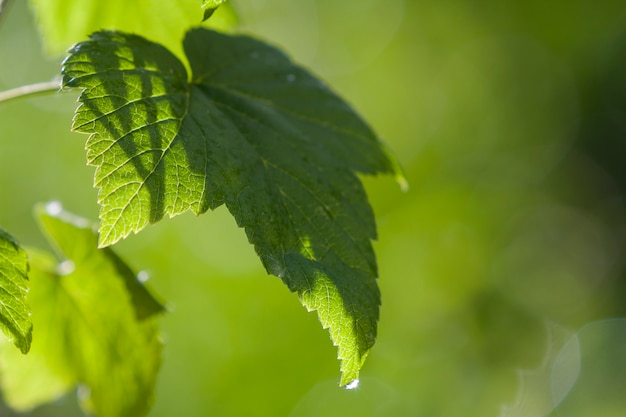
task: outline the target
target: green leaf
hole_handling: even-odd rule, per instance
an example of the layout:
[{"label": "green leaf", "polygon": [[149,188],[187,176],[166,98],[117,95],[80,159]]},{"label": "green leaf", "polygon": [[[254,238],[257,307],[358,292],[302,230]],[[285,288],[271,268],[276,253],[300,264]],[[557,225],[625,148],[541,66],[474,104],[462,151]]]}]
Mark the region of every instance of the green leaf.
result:
[{"label": "green leaf", "polygon": [[[97,249],[97,236],[91,222],[63,211],[58,202],[51,202],[45,208],[38,205],[36,209],[42,230],[60,258],[69,260],[90,272],[106,273],[121,279],[131,299],[132,305],[137,319],[141,320],[164,311],[164,306],[157,300],[153,296],[139,280],[130,267],[110,248]],[[77,245],[77,239],[83,243]]]},{"label": "green leaf", "polygon": [[[179,41],[190,27],[197,25],[199,20],[198,9],[198,0],[178,0],[174,1],[148,0],[141,1],[109,0],[105,2],[98,0],[29,0],[35,13],[46,49],[51,54],[65,53],[73,44],[84,39],[92,32],[104,29],[113,29],[130,32],[150,38],[166,46],[180,58],[184,57],[182,49]],[[233,7],[222,7],[220,11],[213,16],[207,25],[222,30],[228,30],[237,23]]]},{"label": "green leaf", "polygon": [[202,9],[204,10],[203,21],[205,21],[209,19],[213,14],[218,7],[227,1],[228,0],[203,0],[202,5]]},{"label": "green leaf", "polygon": [[29,290],[28,285],[28,258],[26,253],[10,235],[0,228],[0,328],[3,332],[24,354],[29,351],[32,338],[32,332],[31,311],[26,301],[26,297]]},{"label": "green leaf", "polygon": [[68,363],[69,359],[68,350],[62,342],[68,324],[67,298],[63,298],[63,289],[58,285],[57,260],[48,253],[29,249],[32,267],[30,272],[31,288],[29,299],[34,307],[33,318],[36,334],[30,353],[26,356],[17,354],[8,344],[0,343],[0,384],[4,401],[16,410],[25,411],[53,400],[70,391],[77,383],[77,375]]},{"label": "green leaf", "polygon": [[88,163],[96,167],[95,181],[101,206],[100,245],[107,246],[163,218],[190,210],[198,214],[225,204],[254,246],[268,272],[282,279],[308,309],[317,311],[323,327],[329,329],[333,343],[339,347],[343,386],[355,381],[367,353],[375,342],[380,296],[376,282],[377,268],[370,240],[376,237],[374,217],[356,173],[393,173],[395,166],[371,130],[344,101],[318,80],[275,48],[248,37],[224,35],[198,28],[187,35],[183,44],[193,72],[190,83],[183,65],[163,47],[134,35],[101,31],[72,49],[63,66],[64,86],[84,89],[73,123],[74,131],[90,134],[86,144]]},{"label": "green leaf", "polygon": [[61,252],[63,259],[60,263],[47,253],[31,250],[31,300],[33,307],[33,320],[36,331],[30,354],[23,358],[0,345],[0,379],[5,400],[17,410],[27,410],[58,397],[79,384],[82,404],[85,408],[99,417],[144,416],[149,410],[160,362],[162,345],[159,340],[156,313],[163,309],[140,283],[129,291],[128,274],[131,270],[107,249],[97,249],[97,237],[89,222],[62,211],[58,204],[52,203],[45,207],[38,207],[37,214],[42,228],[53,245]]}]

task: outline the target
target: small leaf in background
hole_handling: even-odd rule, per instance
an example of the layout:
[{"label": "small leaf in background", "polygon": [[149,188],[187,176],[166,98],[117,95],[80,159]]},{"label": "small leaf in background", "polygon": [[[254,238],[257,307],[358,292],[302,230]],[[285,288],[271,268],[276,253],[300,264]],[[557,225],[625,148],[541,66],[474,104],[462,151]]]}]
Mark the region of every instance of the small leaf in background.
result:
[{"label": "small leaf in background", "polygon": [[[29,0],[35,14],[47,52],[54,55],[64,53],[74,44],[84,39],[92,32],[104,29],[113,29],[130,32],[150,38],[164,45],[180,58],[184,57],[180,40],[189,28],[197,25],[199,20],[198,0],[181,0],[173,1],[151,0],[141,1],[109,0],[105,2],[98,0]],[[236,14],[230,4],[225,4],[205,25],[221,30],[227,30],[233,27],[237,22]]]},{"label": "small leaf in background", "polygon": [[[70,260],[73,265],[77,265],[89,272],[99,272],[120,278],[131,298],[132,307],[134,308],[137,319],[141,320],[164,311],[164,306],[158,301],[153,296],[137,278],[137,276],[125,262],[119,258],[117,254],[109,248],[97,250],[97,238],[93,224],[89,221],[73,215],[62,210],[61,205],[57,202],[51,202],[45,208],[37,206],[38,219],[46,236],[60,258]],[[76,243],[79,237],[82,244]]]},{"label": "small leaf in background", "polygon": [[26,301],[26,297],[29,290],[28,285],[28,255],[8,233],[0,228],[0,328],[3,332],[24,354],[29,351],[32,338],[32,332],[31,311]]},{"label": "small leaf in background", "polygon": [[0,345],[0,379],[4,397],[8,404],[19,410],[28,410],[68,392],[78,384],[83,407],[99,417],[144,416],[149,410],[161,358],[162,345],[158,337],[157,315],[163,308],[140,283],[129,285],[131,270],[109,249],[97,249],[97,237],[89,222],[63,211],[58,203],[51,203],[44,207],[38,207],[36,211],[42,229],[61,257],[60,263],[48,253],[30,249],[32,290],[28,298],[32,302],[35,334],[30,355],[22,357]]},{"label": "small leaf in background", "polygon": [[225,204],[256,250],[268,272],[282,279],[310,311],[317,311],[323,327],[329,329],[334,344],[338,346],[342,373],[341,385],[352,387],[367,354],[375,340],[380,298],[376,281],[377,267],[371,241],[376,237],[375,220],[357,173],[396,173],[396,166],[374,134],[353,109],[316,78],[274,48],[249,37],[223,35],[203,28],[189,31],[183,44],[193,73],[190,83],[184,66],[163,47],[137,36],[105,31],[93,34],[90,40],[74,46],[63,65],[64,86],[83,89],[73,124],[74,131],[90,134],[86,146],[88,163],[96,167],[95,181],[101,206],[100,245],[107,246],[163,218],[190,210],[198,214]]},{"label": "small leaf in background", "polygon": [[211,17],[218,7],[227,1],[228,0],[203,0],[202,4],[202,8],[204,12],[203,19],[201,20],[205,21]]}]

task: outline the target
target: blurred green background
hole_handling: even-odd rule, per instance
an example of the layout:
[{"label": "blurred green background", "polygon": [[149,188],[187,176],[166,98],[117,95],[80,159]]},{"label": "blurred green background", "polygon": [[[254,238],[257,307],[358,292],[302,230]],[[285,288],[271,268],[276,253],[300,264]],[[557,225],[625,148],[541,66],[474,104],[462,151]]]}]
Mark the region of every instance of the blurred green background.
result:
[{"label": "blurred green background", "polygon": [[[363,369],[360,388],[352,392],[338,389],[339,364],[326,332],[277,278],[267,276],[245,237],[223,207],[200,217],[185,215],[159,223],[115,246],[118,253],[135,268],[150,272],[150,285],[174,310],[162,319],[166,347],[152,417],[181,416],[383,416],[616,417],[626,415],[626,213],[624,203],[626,182],[626,4],[621,0],[516,1],[320,0],[232,0],[240,18],[240,29],[281,46],[349,100],[397,154],[412,188],[403,194],[391,178],[364,178],[378,221],[379,239],[376,243],[383,300],[378,340]],[[92,168],[85,165],[84,136],[68,132],[77,95],[61,94],[0,104],[0,224],[25,244],[46,247],[30,213],[34,203],[57,199],[70,211],[95,220],[98,213]],[[0,25],[0,90],[50,79],[59,73],[61,57],[45,57],[34,19],[25,0],[16,0]],[[67,397],[25,416],[80,416],[75,399]],[[0,416],[15,415],[0,403]]]}]

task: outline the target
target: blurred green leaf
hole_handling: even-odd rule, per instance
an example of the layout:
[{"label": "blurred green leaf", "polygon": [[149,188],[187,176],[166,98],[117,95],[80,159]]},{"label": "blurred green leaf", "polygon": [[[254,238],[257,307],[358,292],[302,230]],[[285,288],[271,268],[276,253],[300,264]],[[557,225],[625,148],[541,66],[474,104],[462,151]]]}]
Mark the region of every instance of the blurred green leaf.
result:
[{"label": "blurred green leaf", "polygon": [[33,306],[33,318],[36,334],[30,353],[26,356],[19,355],[5,343],[0,342],[0,381],[4,400],[14,409],[24,411],[53,400],[70,391],[76,384],[78,379],[76,371],[70,363],[72,359],[70,348],[65,345],[63,338],[71,332],[70,305],[66,304],[71,301],[59,283],[59,276],[56,270],[58,261],[49,253],[28,248],[32,266],[30,274],[32,289],[28,297]]},{"label": "blurred green leaf", "polygon": [[[126,290],[131,298],[131,302],[138,320],[147,318],[155,314],[163,312],[164,306],[158,301],[153,296],[137,278],[137,276],[125,262],[119,258],[115,252],[109,248],[97,249],[97,236],[90,222],[63,211],[58,211],[60,206],[55,201],[47,207],[57,214],[48,216],[41,207],[37,208],[40,223],[44,233],[60,258],[69,260],[87,271],[95,271],[99,273],[106,273],[119,278],[124,283]],[[77,238],[82,244],[77,245]]]},{"label": "blurred green leaf", "polygon": [[[101,29],[113,29],[130,32],[150,38],[164,45],[180,58],[184,56],[179,40],[189,28],[198,24],[198,0],[182,0],[172,1],[150,0],[140,2],[119,0],[111,0],[104,2],[97,0],[29,0],[36,15],[47,51],[52,54],[62,54],[75,43],[85,39],[90,34]],[[207,24],[213,28],[227,29],[235,24],[232,7],[225,13],[216,14]]]},{"label": "blurred green leaf", "polygon": [[64,86],[84,89],[72,126],[75,131],[90,134],[87,144],[88,162],[96,167],[95,181],[101,206],[100,245],[107,246],[163,218],[190,210],[199,214],[225,203],[240,227],[244,228],[268,272],[282,279],[309,310],[317,310],[324,329],[329,327],[332,340],[339,348],[343,386],[356,379],[365,357],[375,340],[380,296],[376,281],[376,262],[370,240],[376,237],[374,217],[356,173],[394,173],[396,167],[372,131],[345,102],[328,89],[325,85],[276,49],[249,37],[224,35],[200,28],[187,34],[184,45],[193,73],[189,84],[184,66],[162,46],[133,35],[102,31],[72,49],[63,66]]},{"label": "blurred green leaf", "polygon": [[0,328],[4,333],[24,354],[29,351],[32,338],[32,326],[30,309],[26,301],[26,296],[29,290],[28,285],[28,257],[26,253],[10,235],[0,228]]},{"label": "blurred green leaf", "polygon": [[[51,242],[59,249],[64,259],[60,264],[50,255],[34,250],[30,251],[32,289],[29,300],[33,303],[33,320],[36,331],[31,353],[23,358],[0,345],[0,374],[5,401],[18,410],[27,410],[62,395],[78,384],[81,388],[82,405],[99,417],[143,416],[147,414],[150,407],[160,361],[162,344],[159,340],[155,313],[162,308],[143,287],[142,308],[135,307],[139,297],[129,293],[127,279],[128,267],[120,268],[120,259],[111,255],[111,250],[97,250],[97,237],[89,222],[62,211],[59,205],[52,203],[45,207],[38,207],[37,214],[41,227]],[[139,310],[144,319],[138,320]]]}]

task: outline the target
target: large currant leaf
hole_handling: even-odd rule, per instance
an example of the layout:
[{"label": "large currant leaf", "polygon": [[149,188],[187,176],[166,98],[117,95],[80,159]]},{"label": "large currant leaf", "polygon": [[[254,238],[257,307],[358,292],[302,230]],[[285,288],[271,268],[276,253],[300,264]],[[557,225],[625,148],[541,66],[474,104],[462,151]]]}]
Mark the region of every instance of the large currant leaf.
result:
[{"label": "large currant leaf", "polygon": [[30,309],[26,301],[26,297],[29,290],[28,283],[28,257],[26,253],[10,235],[0,228],[0,328],[9,339],[25,354],[29,351],[32,338],[32,326]]},{"label": "large currant leaf", "polygon": [[183,45],[193,73],[190,82],[182,64],[164,48],[137,36],[111,32],[98,32],[72,49],[63,66],[64,86],[84,89],[73,123],[73,130],[90,135],[86,145],[89,164],[96,165],[95,184],[98,188],[101,207],[100,244],[104,247],[163,218],[190,210],[198,214],[225,204],[254,245],[267,271],[283,280],[309,310],[317,310],[323,327],[329,328],[332,340],[339,349],[343,386],[355,381],[366,355],[375,341],[380,299],[376,282],[377,268],[370,240],[376,237],[374,217],[356,173],[392,173],[394,165],[369,127],[345,103],[318,80],[275,48],[246,36],[227,36],[203,29],[189,31]]},{"label": "large currant leaf", "polygon": [[129,268],[109,249],[97,249],[97,237],[90,223],[60,210],[60,206],[54,203],[36,210],[41,227],[62,258],[60,264],[51,254],[29,249],[31,260],[31,292],[28,297],[32,305],[35,334],[30,355],[24,356],[0,344],[0,381],[6,402],[18,410],[26,410],[52,400],[80,385],[82,405],[98,417],[132,417],[146,415],[149,409],[160,363],[162,345],[158,338],[157,315],[163,308],[138,281]]}]

